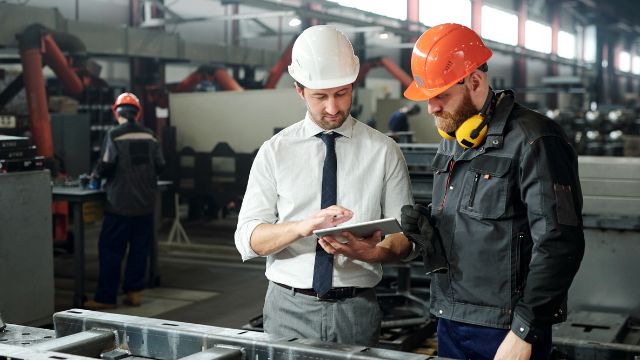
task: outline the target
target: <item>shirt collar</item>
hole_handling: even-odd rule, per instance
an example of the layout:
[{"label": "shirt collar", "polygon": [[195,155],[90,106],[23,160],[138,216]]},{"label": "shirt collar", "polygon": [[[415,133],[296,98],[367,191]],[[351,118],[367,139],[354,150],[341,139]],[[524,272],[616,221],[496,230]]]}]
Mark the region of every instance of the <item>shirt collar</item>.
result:
[{"label": "shirt collar", "polygon": [[[315,123],[311,118],[310,114],[307,111],[304,121],[304,137],[310,137],[315,136],[318,134],[326,131]],[[351,138],[353,134],[356,121],[350,114],[343,124],[339,128],[330,130],[337,133],[344,137]]]}]

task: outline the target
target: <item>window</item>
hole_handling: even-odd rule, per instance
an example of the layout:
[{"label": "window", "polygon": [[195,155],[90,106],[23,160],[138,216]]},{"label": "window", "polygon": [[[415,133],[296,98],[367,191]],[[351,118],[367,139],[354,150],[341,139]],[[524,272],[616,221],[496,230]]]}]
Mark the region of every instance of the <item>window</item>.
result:
[{"label": "window", "polygon": [[481,33],[482,37],[510,45],[517,45],[518,37],[518,19],[515,14],[500,10],[487,6],[482,5],[482,29]]},{"label": "window", "polygon": [[633,56],[632,67],[632,73],[638,75],[640,75],[640,56],[636,55]]},{"label": "window", "polygon": [[525,48],[536,51],[548,54],[551,53],[551,27],[544,24],[529,20],[525,21]]},{"label": "window", "polygon": [[445,23],[457,23],[471,28],[471,4],[470,0],[451,0],[444,2],[440,0],[421,0],[419,3],[419,18],[421,22],[428,26],[433,26]]},{"label": "window", "polygon": [[594,63],[596,59],[596,27],[592,25],[585,27],[584,35],[584,62]]},{"label": "window", "polygon": [[558,31],[558,56],[569,59],[576,59],[576,46],[575,35],[564,31]]},{"label": "window", "polygon": [[623,72],[630,72],[631,70],[631,57],[630,53],[625,51],[621,51],[619,54],[618,61],[618,69]]},{"label": "window", "polygon": [[335,2],[343,6],[356,8],[365,11],[402,20],[407,20],[407,6],[406,1],[381,1],[359,0],[328,0],[334,2]]}]

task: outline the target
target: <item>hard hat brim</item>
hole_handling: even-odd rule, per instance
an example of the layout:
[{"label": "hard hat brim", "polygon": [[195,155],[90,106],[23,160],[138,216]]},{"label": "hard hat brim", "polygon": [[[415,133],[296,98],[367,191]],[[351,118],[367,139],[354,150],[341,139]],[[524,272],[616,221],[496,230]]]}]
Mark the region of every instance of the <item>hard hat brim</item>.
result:
[{"label": "hard hat brim", "polygon": [[424,91],[420,89],[416,82],[412,81],[408,88],[404,91],[404,95],[407,99],[415,101],[424,101],[429,100],[430,97],[426,95]]},{"label": "hard hat brim", "polygon": [[301,79],[301,76],[296,76],[294,68],[293,70],[289,65],[289,73],[291,77],[306,88],[314,90],[327,89],[348,85],[354,83],[358,76],[358,72],[355,72],[354,74],[340,78],[331,79],[323,80],[309,80]]}]

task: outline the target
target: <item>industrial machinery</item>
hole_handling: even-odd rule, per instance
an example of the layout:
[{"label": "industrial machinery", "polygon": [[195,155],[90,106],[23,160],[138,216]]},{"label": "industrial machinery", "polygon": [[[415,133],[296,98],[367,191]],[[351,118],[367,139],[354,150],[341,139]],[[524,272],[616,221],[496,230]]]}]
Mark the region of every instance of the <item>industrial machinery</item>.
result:
[{"label": "industrial machinery", "polygon": [[366,359],[370,360],[382,359],[424,360],[437,358],[431,356],[367,347],[343,345],[296,338],[282,338],[256,332],[123,315],[73,309],[54,314],[53,323],[56,331],[7,324],[4,332],[0,332],[0,358],[36,359],[62,359],[75,360],[100,358],[105,359],[187,359],[191,360],[238,359]]}]

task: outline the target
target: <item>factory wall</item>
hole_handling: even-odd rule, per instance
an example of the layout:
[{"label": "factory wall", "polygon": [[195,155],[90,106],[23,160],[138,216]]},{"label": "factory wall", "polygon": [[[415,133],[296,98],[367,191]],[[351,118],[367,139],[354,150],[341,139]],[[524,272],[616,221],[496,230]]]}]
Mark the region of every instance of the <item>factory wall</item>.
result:
[{"label": "factory wall", "polygon": [[227,142],[237,152],[251,153],[274,134],[274,128],[284,128],[304,118],[306,109],[303,101],[291,87],[290,89],[259,90],[252,90],[241,92],[207,92],[174,94],[170,94],[170,114],[172,123],[177,129],[177,148],[181,149],[186,146],[190,146],[197,151],[208,152],[219,142]]}]

